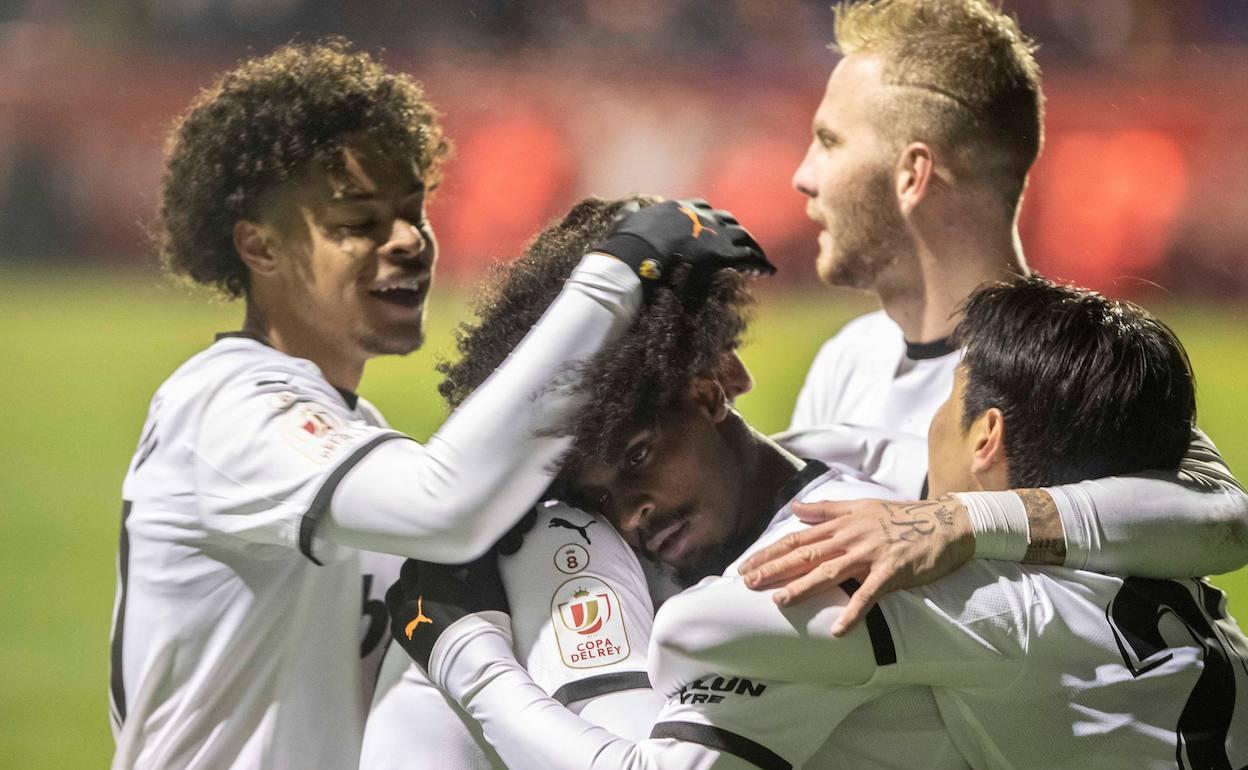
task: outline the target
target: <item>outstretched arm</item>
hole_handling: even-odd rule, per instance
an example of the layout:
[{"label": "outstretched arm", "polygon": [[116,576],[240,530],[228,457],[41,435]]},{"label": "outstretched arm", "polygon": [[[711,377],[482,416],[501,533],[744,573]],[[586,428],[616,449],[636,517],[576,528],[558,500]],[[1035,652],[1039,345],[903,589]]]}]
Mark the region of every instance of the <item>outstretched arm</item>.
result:
[{"label": "outstretched arm", "polygon": [[590,254],[569,278],[563,291],[504,364],[449,418],[424,446],[408,441],[388,441],[372,449],[343,478],[326,504],[320,534],[329,540],[358,548],[436,560],[462,561],[479,555],[506,532],[549,484],[551,467],[568,446],[569,439],[550,435],[550,429],[569,420],[583,400],[571,387],[580,365],[624,332],[641,302],[640,281],[624,263],[606,256]]},{"label": "outstretched arm", "polygon": [[466,617],[444,635],[448,644],[438,643],[430,662],[430,676],[481,725],[488,742],[497,749],[509,767],[539,767],[554,770],[741,770],[756,767],[730,753],[718,751],[700,744],[666,738],[635,741],[624,739],[580,717],[549,696],[529,676],[514,659],[506,614],[497,613]]},{"label": "outstretched arm", "polygon": [[961,493],[933,501],[901,503],[878,500],[827,503],[795,508],[798,517],[814,526],[791,535],[748,559],[741,568],[748,586],[758,589],[783,587],[774,597],[780,605],[800,601],[852,578],[863,582],[833,631],[840,634],[854,627],[884,593],[928,583],[952,571],[973,556],[1028,563],[1049,564],[1148,577],[1183,577],[1227,572],[1248,563],[1248,497],[1206,435],[1197,430],[1179,470],[1093,480],[1046,489]]}]

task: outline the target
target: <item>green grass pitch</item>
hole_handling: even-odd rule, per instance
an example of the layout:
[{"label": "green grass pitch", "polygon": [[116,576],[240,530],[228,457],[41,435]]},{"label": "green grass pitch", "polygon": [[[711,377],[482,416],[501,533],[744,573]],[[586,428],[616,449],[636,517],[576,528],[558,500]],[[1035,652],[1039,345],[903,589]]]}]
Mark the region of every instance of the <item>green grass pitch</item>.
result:
[{"label": "green grass pitch", "polygon": [[[169,285],[151,273],[33,273],[0,270],[0,374],[6,406],[0,428],[5,460],[0,466],[0,557],[5,579],[0,601],[0,749],[1,765],[26,768],[81,768],[106,766],[112,747],[107,724],[108,640],[120,506],[120,484],[155,387],[183,360],[210,342],[213,332],[237,327],[241,309]],[[818,289],[798,294],[765,293],[744,355],[758,381],[756,391],[741,400],[740,409],[758,427],[771,432],[785,427],[804,372],[819,344],[848,318],[871,307],[862,298]],[[1248,390],[1248,318],[1242,310],[1206,309],[1170,304],[1153,307],[1187,343],[1198,375],[1201,421],[1242,479],[1248,471]],[[427,350],[408,358],[377,361],[370,369],[362,389],[397,427],[419,438],[427,437],[443,417],[432,366],[438,352],[449,353],[450,327],[467,314],[462,295],[444,288],[434,294]],[[1248,619],[1248,570],[1215,580],[1230,591],[1232,613]]]}]

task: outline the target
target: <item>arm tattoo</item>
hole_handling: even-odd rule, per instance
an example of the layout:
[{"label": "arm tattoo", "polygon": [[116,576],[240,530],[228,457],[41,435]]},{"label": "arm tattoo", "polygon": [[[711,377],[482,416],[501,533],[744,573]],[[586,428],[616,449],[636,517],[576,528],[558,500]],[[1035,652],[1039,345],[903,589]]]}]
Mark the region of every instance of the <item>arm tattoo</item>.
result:
[{"label": "arm tattoo", "polygon": [[1022,501],[1028,517],[1029,529],[1029,543],[1023,560],[1025,563],[1059,565],[1065,564],[1066,555],[1066,544],[1064,528],[1060,515],[1052,498],[1048,493],[1040,489],[1023,489],[1016,492]]}]

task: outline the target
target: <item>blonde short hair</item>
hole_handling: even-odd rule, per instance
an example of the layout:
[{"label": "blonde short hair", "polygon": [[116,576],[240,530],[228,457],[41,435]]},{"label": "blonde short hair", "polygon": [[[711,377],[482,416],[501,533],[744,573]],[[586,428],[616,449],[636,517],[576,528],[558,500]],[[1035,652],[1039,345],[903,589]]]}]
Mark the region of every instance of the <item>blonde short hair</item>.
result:
[{"label": "blonde short hair", "polygon": [[958,170],[988,181],[1011,207],[1018,205],[1028,173],[1042,146],[1044,101],[1034,43],[1022,33],[1016,21],[987,0],[866,0],[862,2],[841,2],[835,9],[835,48],[844,54],[874,55],[884,60],[884,82],[907,90],[886,99],[881,122],[899,143],[926,141],[949,153],[948,161]]}]

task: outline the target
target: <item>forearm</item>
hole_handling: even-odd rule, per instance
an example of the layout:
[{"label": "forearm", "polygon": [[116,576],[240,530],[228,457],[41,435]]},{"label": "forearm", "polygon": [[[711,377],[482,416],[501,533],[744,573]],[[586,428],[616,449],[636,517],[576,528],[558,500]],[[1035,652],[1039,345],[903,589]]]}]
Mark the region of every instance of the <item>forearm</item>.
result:
[{"label": "forearm", "polygon": [[1207,437],[1196,431],[1189,452],[1178,470],[1092,480],[1040,490],[959,494],[969,508],[989,504],[1008,513],[996,520],[1022,522],[1022,536],[1017,525],[987,535],[997,544],[986,552],[978,547],[984,532],[977,526],[977,555],[1148,577],[1179,577],[1221,573],[1239,568],[1248,562],[1248,497]]},{"label": "forearm", "polygon": [[389,552],[427,560],[464,561],[475,557],[497,540],[536,500],[549,483],[554,466],[568,446],[569,438],[552,435],[573,417],[584,399],[573,391],[581,366],[627,329],[640,303],[639,281],[625,265],[609,257],[590,254],[568,279],[563,291],[511,355],[422,448],[405,442],[388,442],[358,464],[337,486],[322,534],[325,538],[354,547]]},{"label": "forearm", "polygon": [[459,633],[443,648],[441,640],[431,660],[431,676],[481,725],[488,742],[497,750],[509,767],[539,767],[554,770],[653,770],[660,768],[748,768],[730,755],[725,756],[699,745],[667,740],[629,741],[579,717],[548,696],[514,660],[504,615],[499,614],[492,623],[482,615],[464,619],[474,627],[466,633]]},{"label": "forearm", "polygon": [[813,675],[821,685],[854,686],[869,682],[879,666],[872,638],[878,629],[859,628],[840,638],[828,633],[839,617],[849,596],[838,587],[799,603],[779,608],[767,593],[748,590],[738,578],[711,578],[668,600],[656,617],[649,654],[652,684],[658,691],[669,696],[696,676],[711,672],[769,680],[796,682],[810,681]]}]

